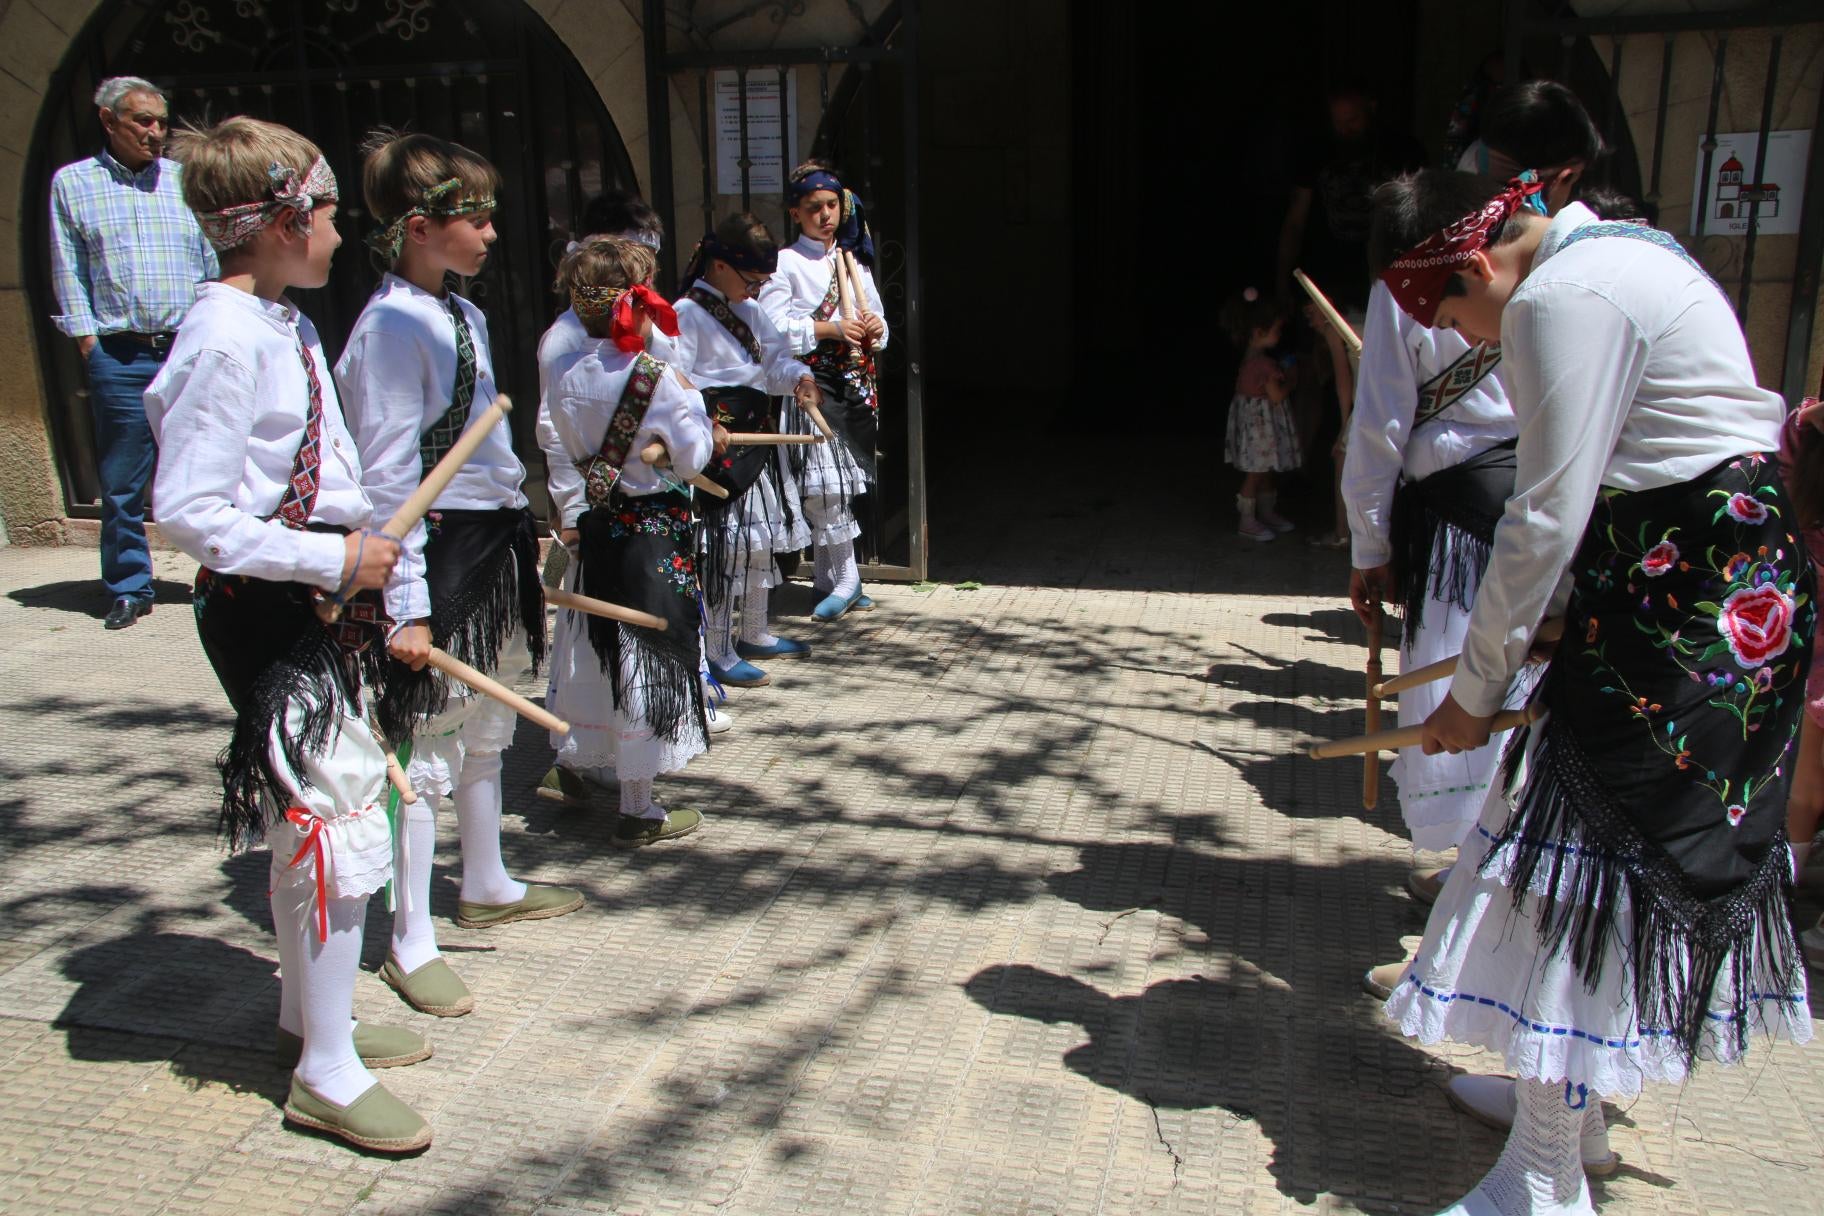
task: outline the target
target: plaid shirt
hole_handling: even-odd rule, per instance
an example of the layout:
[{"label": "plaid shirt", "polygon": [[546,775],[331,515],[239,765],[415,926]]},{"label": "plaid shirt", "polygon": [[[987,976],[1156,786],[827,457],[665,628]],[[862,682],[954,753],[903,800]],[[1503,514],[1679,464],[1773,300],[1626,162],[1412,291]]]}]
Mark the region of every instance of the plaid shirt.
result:
[{"label": "plaid shirt", "polygon": [[135,174],[104,149],[92,157],[62,167],[53,178],[51,193],[53,283],[63,311],[53,319],[59,329],[73,337],[120,332],[157,333],[176,329],[195,298],[198,283],[219,273],[216,256],[181,197],[181,165],[160,157]]}]

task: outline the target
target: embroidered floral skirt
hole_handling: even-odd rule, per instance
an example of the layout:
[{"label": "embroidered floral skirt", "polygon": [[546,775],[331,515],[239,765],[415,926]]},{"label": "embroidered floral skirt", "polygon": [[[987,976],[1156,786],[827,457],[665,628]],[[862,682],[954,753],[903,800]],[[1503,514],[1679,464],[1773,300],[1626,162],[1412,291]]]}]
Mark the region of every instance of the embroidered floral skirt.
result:
[{"label": "embroidered floral skirt", "polygon": [[1275,403],[1263,396],[1248,396],[1237,394],[1231,401],[1225,443],[1225,462],[1243,473],[1256,473],[1297,470],[1301,463],[1297,431],[1289,403]]},{"label": "embroidered floral skirt", "polygon": [[1642,1080],[1678,1080],[1696,1058],[1732,1061],[1758,1031],[1802,1041],[1811,1035],[1804,970],[1792,931],[1784,822],[1791,745],[1798,731],[1814,610],[1811,570],[1790,523],[1792,507],[1767,461],[1744,455],[1688,482],[1646,491],[1602,493],[1571,566],[1574,581],[1565,634],[1540,695],[1549,715],[1530,730],[1508,790],[1495,794],[1431,918],[1422,952],[1388,1009],[1410,1034],[1463,1040],[1506,1052],[1510,1066],[1540,1080],[1571,1079],[1606,1093],[1632,1093]]}]

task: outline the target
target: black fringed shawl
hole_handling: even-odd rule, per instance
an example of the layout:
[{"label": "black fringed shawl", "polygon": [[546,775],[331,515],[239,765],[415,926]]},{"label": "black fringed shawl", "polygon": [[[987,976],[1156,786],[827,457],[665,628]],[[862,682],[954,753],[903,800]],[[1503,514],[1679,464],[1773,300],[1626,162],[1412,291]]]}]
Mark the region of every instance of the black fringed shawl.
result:
[{"label": "black fringed shawl", "polygon": [[1409,649],[1418,634],[1426,602],[1432,597],[1468,612],[1491,557],[1494,532],[1514,487],[1516,471],[1515,441],[1509,441],[1418,481],[1403,481],[1395,495],[1390,530],[1395,556],[1394,575],[1402,603],[1405,646]]}]

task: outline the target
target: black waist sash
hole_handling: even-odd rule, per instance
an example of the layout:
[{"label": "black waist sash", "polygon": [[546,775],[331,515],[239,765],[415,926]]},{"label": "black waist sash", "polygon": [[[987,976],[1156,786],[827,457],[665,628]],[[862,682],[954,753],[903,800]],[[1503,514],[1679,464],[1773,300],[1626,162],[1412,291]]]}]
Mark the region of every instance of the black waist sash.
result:
[{"label": "black waist sash", "polygon": [[1403,481],[1395,493],[1390,530],[1395,568],[1393,572],[1407,625],[1404,644],[1409,648],[1416,637],[1426,601],[1433,597],[1467,612],[1490,560],[1494,531],[1513,492],[1516,473],[1515,441],[1510,440],[1418,481]]},{"label": "black waist sash", "polygon": [[[1565,634],[1540,693],[1551,714],[1501,841],[1514,843],[1512,890],[1546,876],[1539,928],[1546,949],[1566,949],[1592,989],[1606,962],[1630,967],[1640,1025],[1676,1036],[1689,1059],[1709,1018],[1725,957],[1732,960],[1733,1017],[1723,1028],[1744,1041],[1759,999],[1794,993],[1801,962],[1789,917],[1790,861],[1784,830],[1792,746],[1800,728],[1814,617],[1813,576],[1783,487],[1771,462],[1757,455],[1729,460],[1690,482],[1642,492],[1603,491],[1572,564],[1574,587]],[[1625,893],[1634,928],[1627,954],[1615,960],[1614,912]]]},{"label": "black waist sash", "polygon": [[[426,516],[427,536],[424,553],[431,610],[431,643],[485,673],[494,674],[498,668],[499,650],[516,625],[524,629],[534,665],[542,664],[546,646],[543,594],[538,575],[537,531],[531,513],[525,508],[436,510]],[[377,698],[376,716],[383,735],[396,746],[410,738],[423,716],[441,712],[447,704],[448,682],[429,667],[415,673],[399,661],[387,659]]]},{"label": "black waist sash", "polygon": [[[359,715],[362,677],[374,680],[383,651],[386,618],[377,592],[364,592],[348,600],[339,623],[327,626],[316,616],[316,590],[303,584],[221,574],[203,567],[197,574],[192,604],[203,649],[237,715],[230,741],[216,760],[225,787],[218,826],[234,849],[259,846],[272,822],[293,802],[293,794],[272,764],[268,745],[276,725],[286,766],[295,780],[305,782],[305,757],[321,753],[336,729],[343,705]],[[287,707],[300,707],[304,718],[296,731],[285,728]],[[341,533],[342,529],[312,528]]]},{"label": "black waist sash", "polygon": [[695,557],[695,522],[687,495],[674,491],[632,497],[615,490],[605,504],[593,506],[579,518],[579,586],[585,595],[652,613],[667,622],[662,631],[592,616],[587,619],[588,636],[604,672],[611,676],[614,706],[622,708],[629,692],[621,659],[624,653],[632,655],[632,678],[638,685],[647,722],[657,737],[673,742],[705,731],[702,687],[699,678],[699,627],[701,618]]},{"label": "black waist sash", "polygon": [[[835,435],[862,472],[866,483],[872,483],[877,476],[875,453],[878,441],[878,404],[872,354],[864,358],[840,342],[824,341],[804,360],[823,396],[820,409]],[[794,470],[802,469],[807,449],[798,446],[789,451]],[[843,489],[851,495],[865,491],[865,484]],[[794,404],[791,415],[795,421],[806,417]]]},{"label": "black waist sash", "polygon": [[[701,589],[706,602],[718,607],[728,592],[735,570],[745,567],[750,555],[746,552],[749,515],[759,507],[745,496],[759,482],[769,483],[787,524],[791,525],[790,500],[780,484],[780,468],[773,445],[732,446],[723,456],[713,459],[705,474],[731,492],[727,500],[704,496],[698,510],[704,526]],[[752,387],[710,387],[701,390],[712,419],[732,432],[775,433],[774,400]]]}]

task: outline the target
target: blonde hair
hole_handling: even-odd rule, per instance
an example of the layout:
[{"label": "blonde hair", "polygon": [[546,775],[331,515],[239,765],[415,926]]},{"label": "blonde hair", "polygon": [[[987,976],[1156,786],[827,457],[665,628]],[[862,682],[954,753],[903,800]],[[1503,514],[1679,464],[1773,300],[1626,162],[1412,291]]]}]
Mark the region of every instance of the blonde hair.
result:
[{"label": "blonde hair", "polygon": [[[557,282],[559,291],[572,298],[579,290],[596,294],[623,290],[636,284],[649,282],[657,272],[657,259],[653,251],[645,245],[619,237],[593,237],[566,254],[559,266]],[[599,338],[608,337],[612,322],[610,316],[584,317],[579,309],[579,316],[590,335]]]},{"label": "blonde hair", "polygon": [[[364,158],[362,184],[365,203],[375,220],[384,226],[413,211],[455,213],[465,205],[474,210],[491,208],[500,184],[499,172],[483,156],[464,146],[432,135],[380,128],[370,132],[359,148]],[[453,180],[460,184],[446,197],[437,192],[437,188]]]},{"label": "blonde hair", "polygon": [[273,184],[269,169],[274,164],[293,169],[303,177],[322,154],[313,142],[287,127],[242,115],[233,116],[211,126],[186,125],[171,134],[167,147],[169,156],[183,164],[182,189],[185,204],[194,212],[217,212],[227,208],[266,201],[272,198]]}]

